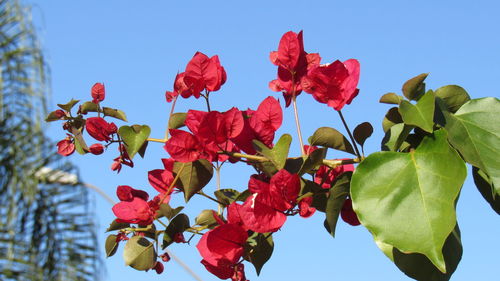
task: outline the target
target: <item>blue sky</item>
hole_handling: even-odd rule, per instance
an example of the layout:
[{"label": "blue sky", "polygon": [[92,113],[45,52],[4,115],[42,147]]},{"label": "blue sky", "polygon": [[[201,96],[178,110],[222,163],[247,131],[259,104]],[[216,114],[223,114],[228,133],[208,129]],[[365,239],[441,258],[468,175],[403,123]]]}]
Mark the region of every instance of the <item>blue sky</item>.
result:
[{"label": "blue sky", "polygon": [[[351,127],[368,120],[375,126],[374,136],[367,141],[366,152],[377,152],[382,137],[381,120],[389,106],[377,103],[383,93],[399,91],[403,82],[419,73],[430,72],[426,85],[431,89],[450,84],[459,84],[474,98],[500,95],[495,85],[500,75],[499,4],[495,1],[386,1],[229,1],[75,1],[31,0],[35,22],[51,68],[52,80],[51,109],[71,99],[89,99],[90,87],[96,82],[105,82],[107,94],[105,105],[125,110],[131,124],[148,124],[152,129],[152,137],[163,137],[170,106],[165,102],[164,91],[172,89],[175,74],[183,69],[195,52],[200,51],[210,56],[217,54],[228,75],[228,81],[219,92],[213,94],[212,108],[223,111],[233,106],[255,108],[267,95],[282,97],[268,90],[267,83],[276,77],[276,68],[268,59],[269,52],[277,49],[280,36],[287,31],[304,30],[305,51],[320,53],[324,62],[357,58],[361,64],[360,95],[343,111]],[[310,219],[291,218],[275,236],[275,248],[273,256],[257,278],[251,264],[245,265],[249,280],[409,280],[376,247],[370,234],[362,227],[351,227],[340,221],[336,238],[332,239],[323,228],[323,215],[318,213]],[[473,184],[469,172],[457,210],[464,248],[463,258],[452,280],[493,280],[497,277],[500,227],[500,219],[485,203]],[[160,158],[167,156],[160,144],[151,143],[145,160],[137,159],[135,169],[126,168],[117,176],[108,168],[116,154],[115,147],[100,157],[74,155],[69,158],[81,168],[81,176],[85,181],[99,186],[113,196],[117,185],[127,184],[154,193],[147,181],[147,170],[161,168]],[[116,255],[106,260],[107,274],[102,280],[193,280],[174,261],[166,265],[164,274],[138,272],[125,266],[119,250]],[[320,126],[342,127],[337,115],[332,109],[315,102],[309,94],[299,96],[299,110],[304,136],[309,136]],[[205,280],[218,280],[202,267],[194,245],[174,245],[171,249]],[[222,187],[245,189],[251,169],[241,166],[235,167],[225,166],[222,172]],[[104,230],[114,217],[107,202],[96,196],[96,216],[100,224],[101,249],[105,238]],[[193,215],[205,208],[215,208],[210,201],[196,198],[189,203],[189,214]],[[291,107],[284,112],[285,122],[277,135],[288,132],[295,136]],[[177,111],[185,111],[189,108],[205,109],[203,100],[179,100]],[[49,134],[55,140],[64,138],[64,134],[58,125],[50,125]],[[291,153],[298,154],[298,144],[294,141]],[[332,159],[346,155],[330,153]],[[206,191],[215,189],[211,182]]]}]

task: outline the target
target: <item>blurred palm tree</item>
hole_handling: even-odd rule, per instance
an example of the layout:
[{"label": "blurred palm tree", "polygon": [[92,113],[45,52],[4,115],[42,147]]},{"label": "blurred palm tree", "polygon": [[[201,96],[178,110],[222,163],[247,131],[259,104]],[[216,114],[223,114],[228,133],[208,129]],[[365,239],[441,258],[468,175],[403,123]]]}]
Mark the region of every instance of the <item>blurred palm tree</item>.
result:
[{"label": "blurred palm tree", "polygon": [[98,280],[100,271],[100,262],[94,223],[86,188],[73,177],[68,178],[68,174],[76,174],[74,167],[58,156],[53,142],[47,139],[42,122],[46,113],[46,96],[48,92],[48,70],[32,24],[30,10],[17,0],[0,0],[0,193],[0,280]]}]

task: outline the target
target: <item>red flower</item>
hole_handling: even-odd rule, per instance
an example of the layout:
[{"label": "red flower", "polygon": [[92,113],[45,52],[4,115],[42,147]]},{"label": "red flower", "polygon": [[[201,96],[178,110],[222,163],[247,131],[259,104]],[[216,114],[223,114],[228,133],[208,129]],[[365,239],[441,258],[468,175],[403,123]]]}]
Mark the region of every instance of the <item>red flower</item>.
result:
[{"label": "red flower", "polygon": [[75,150],[75,146],[73,142],[69,139],[67,138],[62,140],[57,143],[58,150],[57,153],[63,156],[68,156],[72,154]]},{"label": "red flower", "polygon": [[217,91],[226,82],[226,73],[219,61],[218,56],[214,56],[210,58],[201,52],[197,52],[186,66],[184,81],[185,85],[192,90],[192,94],[199,99],[200,93],[204,88],[208,91]]},{"label": "red flower", "polygon": [[[181,95],[183,98],[187,98],[194,94],[192,88],[188,87],[184,81],[185,73],[186,72],[181,72],[183,73],[178,73],[175,78],[174,85],[174,90],[173,92],[167,91],[166,94],[166,98],[167,102],[171,102],[175,96]],[[196,98],[200,97],[199,96],[199,91],[196,95]]]},{"label": "red flower", "polygon": [[307,54],[304,50],[302,31],[301,30],[298,34],[290,31],[283,35],[279,43],[278,50],[270,53],[270,59],[272,63],[278,66],[278,79],[271,81],[269,87],[274,91],[282,91],[286,102],[286,107],[289,107],[292,97],[297,96],[302,92],[301,82],[302,78],[307,74],[307,70],[314,66],[319,65],[321,59],[319,54]]},{"label": "red flower", "polygon": [[[119,186],[117,189],[117,195],[121,201],[113,206],[112,210],[116,217],[118,222],[133,223],[143,225],[149,225],[154,221],[156,213],[159,207],[160,199],[157,195],[153,200],[147,201],[148,197],[149,197],[147,193],[141,190],[137,190],[127,186]],[[166,203],[169,201],[170,197],[166,196],[162,203]]]},{"label": "red flower", "polygon": [[110,135],[116,133],[117,129],[115,124],[106,122],[103,118],[99,117],[91,117],[86,120],[86,128],[88,133],[95,139],[99,141],[110,141],[111,139]]},{"label": "red flower", "polygon": [[[163,164],[165,169],[158,169],[152,170],[148,172],[148,178],[149,182],[155,189],[161,193],[167,192],[175,178],[173,172],[173,167],[174,159],[162,159]],[[173,189],[168,193],[171,194]]]},{"label": "red flower", "polygon": [[313,207],[311,207],[313,201],[313,197],[305,197],[307,198],[303,198],[298,204],[299,208],[299,215],[302,217],[307,218],[311,216],[315,213],[316,209]]},{"label": "red flower", "polygon": [[101,144],[97,143],[92,145],[89,147],[90,154],[91,153],[95,155],[99,155],[103,153],[104,151],[104,146]]},{"label": "red flower", "polygon": [[131,201],[136,197],[140,198],[146,201],[150,198],[147,192],[140,190],[138,190],[126,185],[122,185],[117,187],[117,196],[120,200],[121,201]]},{"label": "red flower", "polygon": [[170,129],[170,133],[171,137],[169,139],[166,143],[164,147],[171,157],[177,161],[182,162],[192,162],[197,160],[201,157],[203,149],[202,145],[197,138],[193,135],[187,132],[180,130],[174,129]]},{"label": "red flower", "polygon": [[95,83],[91,89],[91,95],[93,99],[92,102],[97,104],[105,99],[105,89],[104,84],[100,83]]},{"label": "red flower", "polygon": [[353,209],[352,204],[352,200],[348,197],[344,202],[344,203],[341,210],[341,218],[347,223],[353,226],[357,226],[361,224],[356,214]]},{"label": "red flower", "polygon": [[359,75],[360,71],[359,62],[354,58],[343,63],[338,60],[330,64],[317,66],[310,69],[302,81],[301,85],[304,90],[312,95],[319,102],[324,103],[336,110],[341,110],[345,104],[350,104],[354,97],[358,94],[359,90],[356,88],[359,80]]},{"label": "red flower", "polygon": [[321,186],[324,188],[330,188],[332,183],[334,182],[336,178],[346,172],[353,171],[354,171],[354,165],[350,164],[349,164],[338,166],[330,170],[330,167],[322,165],[318,170],[316,173],[314,177],[314,181],[318,184],[322,184]]}]

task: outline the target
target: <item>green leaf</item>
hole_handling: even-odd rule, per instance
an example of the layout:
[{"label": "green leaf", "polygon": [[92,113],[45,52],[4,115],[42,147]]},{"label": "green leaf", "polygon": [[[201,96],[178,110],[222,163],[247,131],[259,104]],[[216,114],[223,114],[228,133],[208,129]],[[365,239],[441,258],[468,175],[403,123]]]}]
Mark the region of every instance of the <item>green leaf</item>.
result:
[{"label": "green leaf", "polygon": [[370,155],[358,165],[351,182],[351,195],[353,202],[353,207],[363,225],[374,235],[375,240],[392,245],[403,252],[421,253],[428,257],[440,271],[446,272],[445,264],[442,249],[446,239],[456,225],[455,203],[466,175],[466,169],[463,161],[455,150],[448,145],[446,131],[438,130],[431,136],[426,136],[415,150],[409,153],[387,152],[377,152]]},{"label": "green leaf", "polygon": [[432,134],[434,123],[435,95],[430,89],[427,93],[420,98],[416,105],[414,105],[407,101],[402,101],[399,108],[399,113],[400,113],[405,124],[409,125],[413,125],[418,127]]},{"label": "green leaf", "polygon": [[218,199],[218,200],[226,205],[228,205],[235,201],[237,197],[238,197],[240,193],[236,190],[232,189],[221,189],[214,192],[215,197]]},{"label": "green leaf", "polygon": [[345,136],[335,129],[328,127],[321,127],[315,131],[313,135],[309,139],[310,145],[317,146],[322,146],[350,153],[356,155],[351,144]]},{"label": "green leaf", "polygon": [[182,206],[176,207],[178,208],[172,208],[168,203],[164,203],[162,204],[161,204],[157,212],[157,213],[160,217],[163,216],[170,220],[174,217],[181,211],[185,208]]},{"label": "green leaf", "polygon": [[362,146],[362,148],[364,144],[367,138],[368,139],[373,133],[373,129],[372,125],[368,122],[363,122],[356,127],[353,132],[353,136],[356,142]]},{"label": "green leaf", "polygon": [[165,231],[163,240],[162,249],[164,249],[174,242],[174,238],[177,233],[183,233],[186,229],[190,227],[189,217],[182,213],[172,219],[167,227]]},{"label": "green leaf", "polygon": [[337,178],[333,184],[333,186],[330,190],[325,212],[326,216],[325,225],[329,227],[327,227],[327,231],[335,238],[335,232],[336,226],[340,212],[345,201],[349,193],[350,184],[352,175],[352,172],[346,172]]},{"label": "green leaf", "polygon": [[126,114],[122,111],[120,110],[107,107],[103,107],[103,110],[104,116],[108,116],[111,117],[127,122]]},{"label": "green leaf", "polygon": [[128,223],[124,223],[118,222],[115,220],[113,220],[109,227],[106,230],[106,232],[117,230],[120,230],[124,228],[130,227],[130,224]]},{"label": "green leaf", "polygon": [[175,174],[179,175],[178,183],[179,183],[184,193],[185,200],[186,202],[199,191],[205,186],[209,183],[213,175],[213,167],[211,163],[204,159],[200,159],[193,162],[185,163],[175,162],[173,170]]},{"label": "green leaf", "polygon": [[445,128],[448,132],[448,139],[453,147],[457,149],[465,160],[472,165],[477,167],[489,175],[496,190],[496,194],[500,194],[500,109],[500,100],[496,98],[482,98],[471,100],[465,104],[454,114],[445,111],[444,113],[446,120]]},{"label": "green leaf", "polygon": [[182,127],[186,125],[184,124],[187,114],[188,113],[175,113],[171,115],[168,126],[169,129],[177,129]]},{"label": "green leaf", "polygon": [[144,271],[152,268],[156,261],[156,254],[152,243],[147,239],[141,236],[132,236],[127,242],[124,248],[123,257],[126,265],[130,266],[135,269]]},{"label": "green leaf", "polygon": [[272,236],[270,233],[253,233],[247,240],[246,248],[247,246],[248,259],[254,266],[258,275],[260,275],[262,268],[272,255],[274,247],[274,244]]},{"label": "green leaf", "polygon": [[61,120],[66,120],[67,118],[66,116],[62,117],[58,117],[58,113],[57,115],[56,111],[52,111],[54,112],[49,113],[45,119],[46,122],[49,122]]},{"label": "green leaf", "polygon": [[403,122],[402,118],[398,110],[398,107],[391,107],[393,108],[389,109],[384,118],[382,122],[382,126],[385,133],[386,132],[393,126],[400,123],[404,123]]},{"label": "green leaf", "polygon": [[476,185],[483,197],[490,205],[495,212],[500,215],[500,194],[497,193],[489,176],[481,170],[473,166],[472,172],[474,181]]},{"label": "green leaf", "polygon": [[214,217],[214,211],[210,209],[204,209],[195,219],[195,224],[198,225],[203,226],[212,227],[218,224],[217,220]]},{"label": "green leaf", "polygon": [[141,148],[146,141],[150,134],[151,130],[149,126],[145,125],[133,125],[131,126],[121,126],[118,131],[118,133],[124,141],[126,148],[127,152],[129,156],[131,160],[135,155]]},{"label": "green leaf", "polygon": [[385,135],[382,141],[382,147],[381,145],[382,150],[387,151],[397,151],[401,149],[404,142],[414,127],[401,123],[393,125]]},{"label": "green leaf", "polygon": [[404,97],[401,96],[391,92],[391,93],[384,94],[380,99],[379,102],[381,103],[390,104],[394,104],[399,105],[399,104],[403,99],[404,101]]},{"label": "green leaf", "polygon": [[106,257],[110,257],[114,255],[116,253],[118,246],[118,244],[116,240],[117,239],[117,235],[109,235],[106,240],[105,243],[105,245]]},{"label": "green leaf", "polygon": [[411,278],[422,281],[448,281],[460,262],[463,251],[460,236],[460,231],[457,224],[452,233],[447,238],[442,251],[446,263],[447,273],[443,273],[436,268],[424,255],[416,253],[404,253],[395,248],[391,245],[377,242],[377,246],[390,258],[401,271]]},{"label": "green leaf", "polygon": [[465,103],[470,100],[470,97],[466,91],[462,87],[455,85],[448,85],[440,88],[435,91],[436,97],[441,99],[446,104],[448,111],[454,113]]},{"label": "green leaf", "polygon": [[309,193],[313,194],[313,198],[312,207],[316,208],[317,210],[321,212],[325,212],[328,198],[327,199],[326,192],[327,190],[323,189],[320,185],[315,182],[310,180],[306,180],[302,178],[301,181],[301,188],[300,195],[303,195]]},{"label": "green leaf", "polygon": [[423,73],[411,79],[404,83],[402,89],[404,96],[410,100],[419,100],[421,96],[425,93],[425,85],[424,81],[428,75],[428,73]]},{"label": "green leaf", "polygon": [[93,102],[87,101],[80,105],[79,109],[79,113],[83,114],[87,114],[89,112],[98,112],[99,108],[99,106]]},{"label": "green leaf", "polygon": [[72,100],[65,104],[57,104],[57,106],[58,106],[62,109],[68,112],[72,111],[70,110],[81,100],[77,100],[71,99]]},{"label": "green leaf", "polygon": [[253,194],[247,189],[245,191],[241,192],[235,200],[235,201],[239,201],[242,202],[246,201],[247,198]]},{"label": "green leaf", "polygon": [[274,166],[276,165],[269,161],[264,161],[266,162],[257,162],[252,164],[256,170],[263,172],[266,176],[271,177],[276,173],[278,172],[277,168]]},{"label": "green leaf", "polygon": [[144,142],[140,149],[139,148],[138,152],[142,159],[143,158],[144,158],[149,142],[147,141],[145,142]]},{"label": "green leaf", "polygon": [[277,170],[280,170],[284,168],[288,155],[290,146],[292,139],[291,135],[287,134],[283,134],[273,148],[271,149],[261,142],[257,140],[253,140],[253,143],[256,150],[273,163]]},{"label": "green leaf", "polygon": [[89,149],[85,141],[81,132],[81,130],[73,128],[70,130],[74,137],[75,150],[80,154],[82,155],[87,153],[89,150]]}]

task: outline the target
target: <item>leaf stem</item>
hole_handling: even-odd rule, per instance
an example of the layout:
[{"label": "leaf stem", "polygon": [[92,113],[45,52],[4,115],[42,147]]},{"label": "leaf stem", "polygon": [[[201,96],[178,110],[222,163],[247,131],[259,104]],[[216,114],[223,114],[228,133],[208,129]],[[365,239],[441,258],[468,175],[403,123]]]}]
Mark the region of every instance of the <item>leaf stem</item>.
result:
[{"label": "leaf stem", "polygon": [[147,138],[146,141],[154,142],[165,143],[166,143],[167,139],[163,139],[151,138]]},{"label": "leaf stem", "polygon": [[211,200],[219,204],[224,205],[225,205],[225,204],[218,200],[208,195],[202,191],[199,191],[198,194]]},{"label": "leaf stem", "polygon": [[339,110],[337,111],[346,130],[354,147],[356,154],[356,155],[360,160],[362,157],[359,151],[356,141],[355,141],[351,132],[345,120],[341,111],[342,110]]},{"label": "leaf stem", "polygon": [[296,101],[296,97],[294,94],[292,97],[292,101],[293,105],[294,113],[295,120],[297,132],[300,146],[301,155],[304,156],[305,154],[303,141],[301,131],[299,119],[298,115],[298,111]]}]

